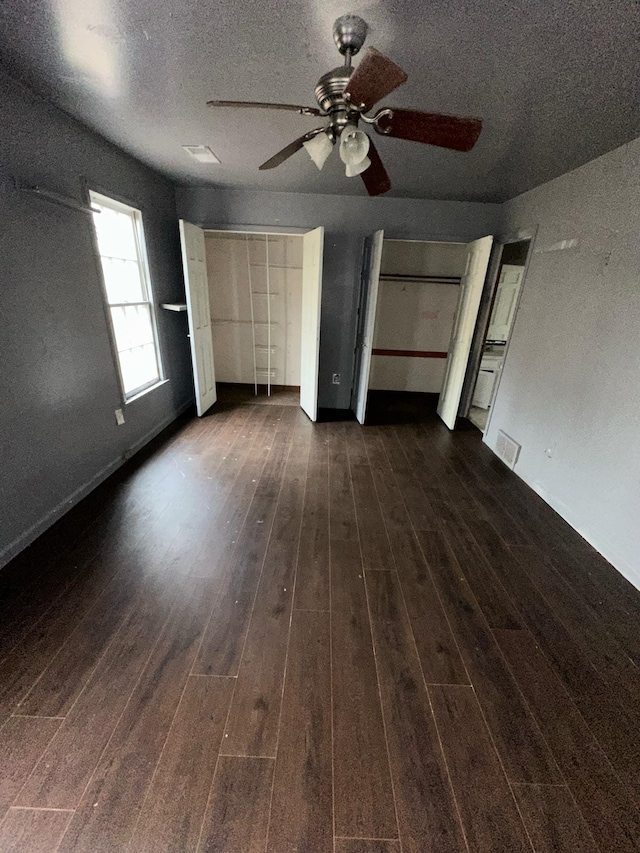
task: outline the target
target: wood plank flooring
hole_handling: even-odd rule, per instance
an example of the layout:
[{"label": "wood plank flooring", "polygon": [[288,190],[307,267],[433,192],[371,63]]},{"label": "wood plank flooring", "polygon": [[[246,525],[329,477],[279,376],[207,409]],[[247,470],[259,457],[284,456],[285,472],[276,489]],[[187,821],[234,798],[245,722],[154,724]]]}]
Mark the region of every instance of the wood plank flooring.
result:
[{"label": "wood plank flooring", "polygon": [[0,853],[464,853],[631,853],[640,849],[640,595],[481,443],[476,430],[450,434],[431,412],[378,417],[378,425],[363,428],[351,421],[313,424],[294,406],[255,405],[238,394],[202,419],[185,419],[126,465],[0,573]]}]

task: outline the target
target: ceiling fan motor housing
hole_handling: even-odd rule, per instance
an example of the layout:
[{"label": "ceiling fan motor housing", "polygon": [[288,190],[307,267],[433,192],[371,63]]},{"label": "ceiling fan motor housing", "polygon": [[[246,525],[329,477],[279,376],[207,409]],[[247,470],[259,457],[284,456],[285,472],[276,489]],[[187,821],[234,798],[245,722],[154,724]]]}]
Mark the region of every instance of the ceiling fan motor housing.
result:
[{"label": "ceiling fan motor housing", "polygon": [[345,66],[338,66],[321,77],[315,89],[315,97],[321,109],[325,112],[329,113],[333,107],[344,107],[346,103],[344,96],[344,92],[354,68]]},{"label": "ceiling fan motor housing", "polygon": [[315,96],[320,108],[330,116],[333,135],[337,138],[348,123],[357,124],[360,114],[358,110],[353,110],[343,95],[353,71],[353,67],[341,66],[334,69],[321,77],[315,89]]}]

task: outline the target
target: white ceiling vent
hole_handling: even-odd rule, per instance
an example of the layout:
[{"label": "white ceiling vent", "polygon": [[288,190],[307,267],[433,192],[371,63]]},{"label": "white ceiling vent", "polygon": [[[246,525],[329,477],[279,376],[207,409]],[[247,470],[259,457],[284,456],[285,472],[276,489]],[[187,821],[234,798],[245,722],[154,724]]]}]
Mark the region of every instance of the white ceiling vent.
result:
[{"label": "white ceiling vent", "polygon": [[222,163],[209,146],[203,145],[182,145],[183,149],[198,161],[204,163],[210,163],[218,164]]},{"label": "white ceiling vent", "polygon": [[521,446],[505,433],[499,429],[495,446],[495,451],[498,457],[512,470],[514,469],[520,452]]}]

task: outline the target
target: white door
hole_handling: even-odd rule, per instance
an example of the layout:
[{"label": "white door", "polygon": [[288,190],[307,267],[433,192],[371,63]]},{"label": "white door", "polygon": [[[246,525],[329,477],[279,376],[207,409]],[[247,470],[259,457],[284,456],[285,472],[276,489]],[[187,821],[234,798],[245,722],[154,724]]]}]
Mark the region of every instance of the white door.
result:
[{"label": "white door", "polygon": [[201,417],[217,400],[214,365],[213,346],[206,263],[204,230],[180,219],[180,232],[191,350],[194,378],[197,413]]},{"label": "white door", "polygon": [[355,412],[357,420],[361,424],[365,423],[371,365],[372,349],[375,326],[379,281],[384,234],[384,230],[380,230],[365,239],[362,274],[362,312],[359,346],[359,373],[357,379],[357,387],[355,405]]},{"label": "white door", "polygon": [[524,271],[524,266],[504,265],[501,270],[486,340],[497,341],[507,341],[515,313],[521,283]]},{"label": "white door", "polygon": [[487,410],[491,404],[495,382],[497,375],[497,371],[493,369],[486,369],[481,367],[477,378],[472,401],[472,406]]},{"label": "white door", "polygon": [[304,235],[303,240],[302,310],[301,325],[300,406],[312,421],[317,421],[319,353],[322,283],[324,228],[320,227]]},{"label": "white door", "polygon": [[446,373],[437,409],[439,415],[450,430],[455,428],[466,371],[479,307],[493,243],[493,237],[488,236],[468,243],[468,250],[466,271],[461,282],[461,289],[453,332],[448,353]]}]

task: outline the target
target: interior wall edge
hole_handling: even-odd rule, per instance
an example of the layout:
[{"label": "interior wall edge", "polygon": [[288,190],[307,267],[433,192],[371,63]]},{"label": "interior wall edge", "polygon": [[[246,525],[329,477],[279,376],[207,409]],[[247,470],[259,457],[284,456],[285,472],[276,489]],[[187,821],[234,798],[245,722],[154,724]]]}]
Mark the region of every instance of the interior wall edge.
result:
[{"label": "interior wall edge", "polygon": [[87,481],[77,488],[15,539],[0,551],[0,570],[68,512],[141,450],[193,405],[193,400],[187,399],[173,414],[168,416],[135,442],[129,449],[98,471]]}]

